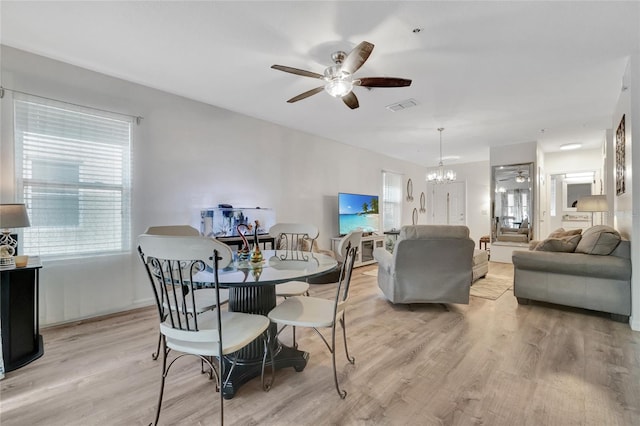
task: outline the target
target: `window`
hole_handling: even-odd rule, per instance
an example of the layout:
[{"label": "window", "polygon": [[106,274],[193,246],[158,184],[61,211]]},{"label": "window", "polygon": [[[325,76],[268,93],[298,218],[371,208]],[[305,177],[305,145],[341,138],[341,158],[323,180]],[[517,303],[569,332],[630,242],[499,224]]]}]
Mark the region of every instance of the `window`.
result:
[{"label": "window", "polygon": [[382,199],[383,225],[383,230],[387,231],[393,229],[399,230],[401,226],[402,204],[402,175],[397,173],[382,171],[383,183],[383,195]]},{"label": "window", "polygon": [[103,112],[29,96],[17,95],[14,104],[17,188],[27,206],[32,226],[23,230],[22,244],[24,253],[45,256],[76,256],[123,252],[130,250],[130,176],[131,120]]}]

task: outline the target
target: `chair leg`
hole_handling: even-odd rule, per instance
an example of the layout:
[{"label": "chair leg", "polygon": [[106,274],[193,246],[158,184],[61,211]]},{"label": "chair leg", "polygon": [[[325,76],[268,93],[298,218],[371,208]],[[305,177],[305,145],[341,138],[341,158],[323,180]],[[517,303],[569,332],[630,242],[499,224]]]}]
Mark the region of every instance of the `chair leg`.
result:
[{"label": "chair leg", "polygon": [[218,379],[219,393],[220,415],[220,425],[222,426],[224,423],[224,399],[223,394],[224,394],[223,390],[224,382],[223,376],[224,370],[224,357],[221,353],[218,359],[219,365],[218,372],[219,370]]},{"label": "chair leg", "polygon": [[292,326],[293,345],[293,348],[296,349],[298,348],[298,346],[296,342],[296,327],[294,326]]},{"label": "chair leg", "polygon": [[167,374],[167,362],[166,364],[168,352],[166,346],[166,342],[164,336],[160,335],[162,344],[162,350],[163,354],[162,363],[162,375],[161,382],[160,391],[158,399],[156,414],[155,419],[153,424],[157,426],[158,422],[162,403],[165,381]]},{"label": "chair leg", "polygon": [[355,362],[355,358],[350,356],[348,352],[347,340],[346,335],[346,329],[345,324],[344,313],[343,316],[340,320],[341,327],[342,327],[344,343],[345,352],[347,360],[352,364],[356,363]]},{"label": "chair leg", "polygon": [[[264,349],[263,360],[262,364],[261,379],[262,386],[264,391],[268,391],[272,388],[275,378],[275,365],[273,356],[273,352],[271,346],[271,341],[270,334],[267,329],[265,337],[263,335]],[[265,385],[265,380],[264,380],[267,355],[269,355],[271,364],[271,378],[270,382]]]},{"label": "chair leg", "polygon": [[161,333],[159,333],[158,336],[158,341],[156,350],[153,354],[152,352],[152,358],[153,360],[157,360],[160,353],[160,349],[162,337]]},{"label": "chair leg", "polygon": [[337,376],[336,362],[336,358],[335,349],[336,349],[335,342],[335,320],[332,329],[332,341],[330,350],[332,355],[332,359],[334,379],[335,386],[338,393],[341,399],[346,399],[347,392],[340,389]]}]

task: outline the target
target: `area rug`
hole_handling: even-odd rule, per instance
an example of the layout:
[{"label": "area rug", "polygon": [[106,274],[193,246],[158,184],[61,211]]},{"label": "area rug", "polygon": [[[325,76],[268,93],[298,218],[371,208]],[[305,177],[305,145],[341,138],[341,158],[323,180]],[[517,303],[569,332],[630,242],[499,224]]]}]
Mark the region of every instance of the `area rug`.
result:
[{"label": "area rug", "polygon": [[510,277],[494,276],[489,274],[487,276],[478,280],[472,284],[470,291],[470,295],[473,296],[492,300],[496,300],[512,287],[514,278]]},{"label": "area rug", "polygon": [[361,274],[365,275],[372,276],[374,277],[377,277],[378,273],[378,271],[376,270],[372,270],[370,271],[366,271]]}]

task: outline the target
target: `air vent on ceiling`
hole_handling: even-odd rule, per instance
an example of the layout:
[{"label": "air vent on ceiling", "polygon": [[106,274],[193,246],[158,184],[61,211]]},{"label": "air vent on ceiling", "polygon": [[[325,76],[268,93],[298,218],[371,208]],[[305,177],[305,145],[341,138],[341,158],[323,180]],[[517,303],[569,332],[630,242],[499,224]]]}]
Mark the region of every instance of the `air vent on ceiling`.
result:
[{"label": "air vent on ceiling", "polygon": [[415,99],[408,99],[403,101],[402,101],[386,106],[386,110],[387,109],[393,112],[396,112],[419,105]]}]

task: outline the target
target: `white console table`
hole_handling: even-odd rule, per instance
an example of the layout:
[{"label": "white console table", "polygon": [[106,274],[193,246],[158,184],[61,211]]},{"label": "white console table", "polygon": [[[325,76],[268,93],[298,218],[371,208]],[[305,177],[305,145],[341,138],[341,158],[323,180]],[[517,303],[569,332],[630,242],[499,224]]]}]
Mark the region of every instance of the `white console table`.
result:
[{"label": "white console table", "polygon": [[[384,248],[385,244],[385,235],[371,235],[369,236],[363,236],[361,242],[353,267],[357,267],[377,263],[373,257],[373,250],[376,248]],[[338,255],[338,245],[342,238],[343,237],[335,237],[331,239],[331,250]]]}]

